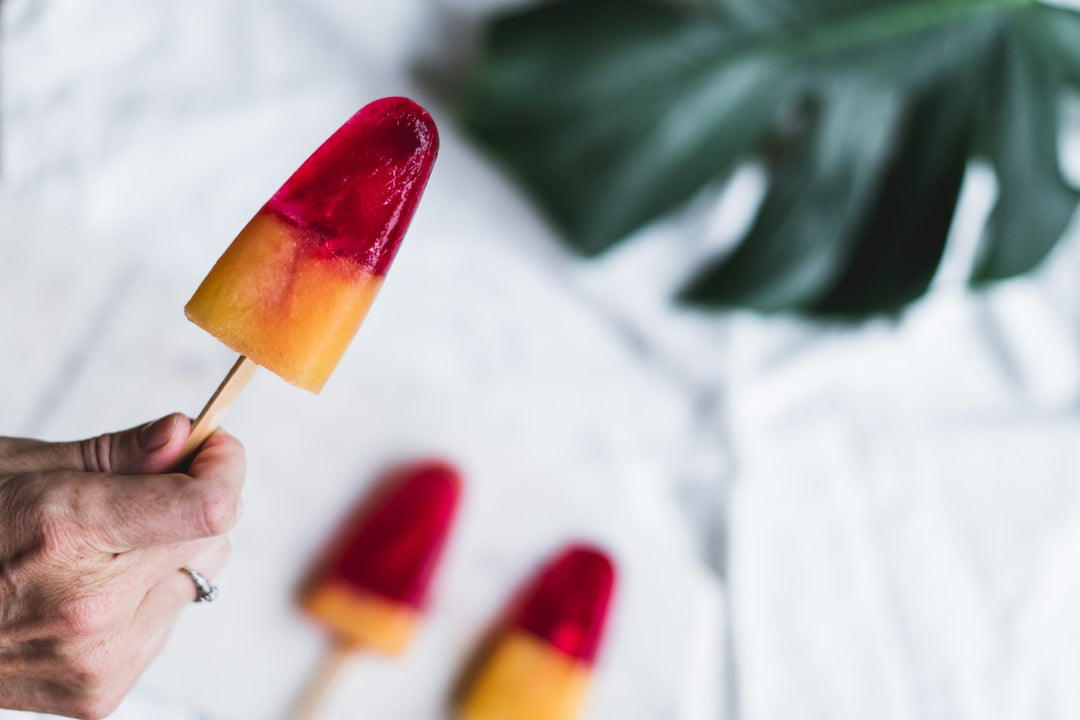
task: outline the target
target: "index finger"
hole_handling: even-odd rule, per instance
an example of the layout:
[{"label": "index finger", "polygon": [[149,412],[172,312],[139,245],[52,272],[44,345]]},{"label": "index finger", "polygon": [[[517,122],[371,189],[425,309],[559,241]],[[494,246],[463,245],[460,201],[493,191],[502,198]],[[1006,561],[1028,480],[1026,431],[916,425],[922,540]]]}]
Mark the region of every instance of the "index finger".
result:
[{"label": "index finger", "polygon": [[90,536],[100,550],[120,552],[137,548],[180,542],[225,534],[235,525],[239,512],[240,496],[246,465],[243,447],[233,436],[219,430],[205,442],[191,462],[187,473],[173,473],[154,475],[122,475],[81,473],[72,490],[70,509],[75,524]]}]

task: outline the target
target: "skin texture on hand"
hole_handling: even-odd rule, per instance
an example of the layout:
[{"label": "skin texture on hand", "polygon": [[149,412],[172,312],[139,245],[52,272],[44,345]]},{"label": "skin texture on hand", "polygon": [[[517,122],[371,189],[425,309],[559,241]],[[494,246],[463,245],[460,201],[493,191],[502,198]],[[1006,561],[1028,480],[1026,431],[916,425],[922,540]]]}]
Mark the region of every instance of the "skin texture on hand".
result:
[{"label": "skin texture on hand", "polygon": [[78,442],[54,443],[0,437],[0,707],[50,713],[95,720],[111,713],[164,643],[180,612],[195,598],[194,584],[178,567],[187,565],[212,579],[225,563],[229,546],[224,536],[237,521],[245,464],[243,448],[235,438],[220,431],[207,440],[184,473],[170,472],[190,431],[189,419],[176,413],[143,427]]}]

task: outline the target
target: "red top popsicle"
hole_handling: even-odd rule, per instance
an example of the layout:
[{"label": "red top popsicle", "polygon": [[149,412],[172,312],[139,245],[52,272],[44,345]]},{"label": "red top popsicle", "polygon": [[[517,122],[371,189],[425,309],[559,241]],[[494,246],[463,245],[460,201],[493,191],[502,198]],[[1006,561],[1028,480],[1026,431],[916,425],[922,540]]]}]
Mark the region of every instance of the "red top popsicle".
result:
[{"label": "red top popsicle", "polygon": [[431,578],[448,535],[460,494],[461,480],[454,467],[445,462],[428,461],[404,468],[399,480],[376,505],[368,510],[346,536],[341,551],[329,569],[327,580],[337,580],[357,590],[369,592],[416,609],[422,606]]},{"label": "red top popsicle", "polygon": [[357,261],[377,275],[385,274],[402,240],[430,174],[438,149],[438,135],[433,120],[425,110],[406,97],[391,97],[374,101],[361,109],[311,155],[266,204],[265,209],[286,219],[305,231],[311,241],[328,256],[348,258]]},{"label": "red top popsicle", "polygon": [[615,581],[614,564],[602,550],[586,545],[571,545],[542,569],[534,584],[528,588],[522,603],[511,618],[510,627],[527,631],[569,656],[587,663],[593,662],[601,642]]},{"label": "red top popsicle", "polygon": [[377,100],[360,109],[323,143],[260,209],[221,256],[185,308],[187,317],[237,352],[304,389],[319,392],[338,363],[374,301],[416,209],[438,152],[438,133],[429,114],[409,99],[397,97]]}]

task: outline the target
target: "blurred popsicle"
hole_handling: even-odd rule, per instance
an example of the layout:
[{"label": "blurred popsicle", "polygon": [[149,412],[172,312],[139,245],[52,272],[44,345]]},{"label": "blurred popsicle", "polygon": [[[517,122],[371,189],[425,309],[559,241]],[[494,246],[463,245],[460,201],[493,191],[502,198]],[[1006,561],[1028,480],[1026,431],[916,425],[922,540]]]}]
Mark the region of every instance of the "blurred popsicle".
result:
[{"label": "blurred popsicle", "polygon": [[316,150],[256,214],[219,259],[184,309],[188,318],[242,355],[197,421],[185,450],[193,452],[218,425],[225,411],[253,373],[255,365],[261,365],[294,384],[317,394],[333,371],[366,314],[397,251],[428,180],[438,149],[438,132],[429,114],[410,99],[395,97],[376,100],[361,109]]},{"label": "blurred popsicle", "polygon": [[302,597],[302,606],[340,639],[349,644],[393,655],[399,654],[405,649],[419,615],[455,515],[461,487],[460,475],[452,465],[439,461],[428,461],[405,467],[392,481],[392,486],[370,507],[362,508],[346,527],[323,572],[306,590]]},{"label": "blurred popsicle", "polygon": [[330,654],[293,715],[295,719],[311,717],[344,660],[358,650],[371,650],[396,657],[404,651],[420,618],[426,597],[455,515],[461,489],[460,475],[452,465],[441,461],[427,461],[404,467],[391,479],[389,487],[371,503],[361,508],[346,524],[333,545],[320,572],[308,583],[301,596],[301,606],[332,634],[335,642]]},{"label": "blurred popsicle", "polygon": [[574,545],[566,549],[545,566],[529,586],[484,660],[473,675],[458,704],[457,713],[458,720],[570,720],[577,716],[593,663],[601,643],[615,581],[615,566],[603,551],[586,545]]}]

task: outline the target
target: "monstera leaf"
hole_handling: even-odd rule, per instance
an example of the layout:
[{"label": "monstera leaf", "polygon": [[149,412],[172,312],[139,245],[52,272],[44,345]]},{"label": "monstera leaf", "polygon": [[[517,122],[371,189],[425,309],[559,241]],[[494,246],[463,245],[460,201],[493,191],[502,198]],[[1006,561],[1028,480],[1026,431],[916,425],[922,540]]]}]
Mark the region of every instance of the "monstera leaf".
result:
[{"label": "monstera leaf", "polygon": [[1077,205],[1078,193],[1063,180],[1058,161],[1058,107],[1067,86],[1080,87],[1080,13],[1024,0],[716,0],[706,9],[641,0],[569,0],[531,8],[493,21],[462,105],[466,129],[518,179],[575,250],[590,256],[603,252],[646,223],[678,207],[705,186],[725,178],[742,162],[757,157],[767,170],[769,183],[756,217],[736,248],[700,270],[680,293],[683,301],[701,306],[853,316],[896,310],[925,292],[942,257],[966,166],[972,158],[986,158],[998,176],[999,196],[985,229],[971,281],[978,284],[1027,272],[1044,260],[1065,229]]}]

